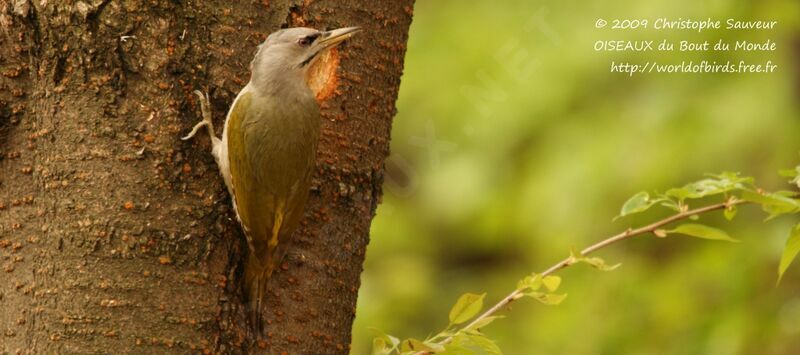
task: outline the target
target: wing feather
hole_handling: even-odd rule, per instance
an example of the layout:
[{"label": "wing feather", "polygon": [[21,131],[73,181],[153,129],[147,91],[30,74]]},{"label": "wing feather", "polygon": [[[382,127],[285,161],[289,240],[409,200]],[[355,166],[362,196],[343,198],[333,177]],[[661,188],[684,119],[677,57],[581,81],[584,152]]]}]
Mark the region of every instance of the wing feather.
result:
[{"label": "wing feather", "polygon": [[[247,237],[253,255],[266,270],[271,271],[283,256],[289,244],[287,241],[302,218],[303,210],[309,191],[311,167],[313,163],[313,153],[316,148],[315,140],[311,147],[306,148],[294,146],[288,148],[274,142],[278,137],[272,136],[270,130],[275,129],[283,134],[279,139],[284,139],[292,133],[291,128],[272,126],[286,123],[269,116],[276,114],[253,103],[253,93],[244,93],[235,103],[229,114],[227,136],[233,199],[236,211]],[[298,150],[311,152],[298,154]]]}]

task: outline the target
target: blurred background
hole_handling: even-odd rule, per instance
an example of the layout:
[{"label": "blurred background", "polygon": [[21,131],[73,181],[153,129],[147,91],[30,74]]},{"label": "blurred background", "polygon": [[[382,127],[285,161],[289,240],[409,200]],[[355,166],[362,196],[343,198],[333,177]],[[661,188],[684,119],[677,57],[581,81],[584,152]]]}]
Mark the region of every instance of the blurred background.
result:
[{"label": "blurred background", "polygon": [[[463,292],[486,293],[489,304],[508,294],[525,274],[543,270],[568,255],[570,248],[581,248],[617,232],[652,221],[666,214],[656,211],[611,222],[627,198],[642,190],[664,190],[702,178],[703,174],[734,170],[756,177],[761,186],[773,190],[789,188],[776,171],[800,164],[800,3],[796,0],[551,1],[419,0],[416,6],[393,132],[392,155],[387,164],[385,198],[374,220],[354,329],[353,354],[369,354],[374,327],[395,336],[423,338],[444,328],[450,307]],[[662,240],[646,236],[614,246],[597,254],[611,263],[623,263],[615,272],[601,272],[581,265],[564,270],[562,288],[569,296],[560,306],[545,306],[528,299],[516,303],[504,318],[484,330],[508,354],[797,354],[800,350],[800,265],[795,265],[776,289],[776,273],[781,251],[796,218],[786,217],[763,223],[765,215],[753,207],[742,209],[733,224],[716,214],[702,221],[727,229],[741,244],[713,242],[677,236]],[[634,53],[594,52],[595,40],[636,40],[773,40],[779,44],[776,53]],[[773,31],[618,31],[594,29],[596,19],[706,18],[780,21]],[[780,66],[775,74],[651,74],[630,76],[610,72],[610,61],[677,63],[702,60],[772,62]]]}]

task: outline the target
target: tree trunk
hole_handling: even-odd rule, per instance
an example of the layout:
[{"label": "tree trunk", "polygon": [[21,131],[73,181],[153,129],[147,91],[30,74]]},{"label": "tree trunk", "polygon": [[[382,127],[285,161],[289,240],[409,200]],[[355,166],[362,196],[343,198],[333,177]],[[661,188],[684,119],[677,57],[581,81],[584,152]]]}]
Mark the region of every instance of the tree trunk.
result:
[{"label": "tree trunk", "polygon": [[[0,353],[153,353],[176,352],[233,353],[347,353],[370,223],[381,196],[383,163],[387,153],[413,0],[376,1],[370,0],[252,0],[229,6],[227,1],[155,0],[0,0],[0,273]],[[292,251],[271,281],[266,342],[254,342],[247,329],[239,284],[245,245],[205,137],[187,142],[178,140],[200,117],[192,89],[209,91],[218,129],[233,98],[249,79],[248,67],[256,46],[270,32],[283,27],[306,26],[323,29],[356,25],[366,29],[338,51],[341,65],[333,94],[322,102],[324,122],[312,195],[303,225],[294,238]]]}]

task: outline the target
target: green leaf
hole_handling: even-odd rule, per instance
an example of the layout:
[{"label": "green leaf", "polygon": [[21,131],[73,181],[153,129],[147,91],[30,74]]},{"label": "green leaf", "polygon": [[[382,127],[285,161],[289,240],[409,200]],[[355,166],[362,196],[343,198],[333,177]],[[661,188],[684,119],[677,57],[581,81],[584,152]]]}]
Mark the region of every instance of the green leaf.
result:
[{"label": "green leaf", "polygon": [[728,221],[732,221],[736,215],[738,211],[738,209],[736,205],[731,205],[725,209],[724,212],[724,216]]},{"label": "green leaf", "polygon": [[542,285],[542,279],[541,275],[537,274],[527,276],[518,282],[517,290],[529,289],[534,291],[539,289]]},{"label": "green leaf", "polygon": [[428,343],[429,342],[436,342],[442,339],[446,338],[451,337],[456,334],[452,331],[454,330],[447,329],[443,331],[427,338],[426,338],[424,342]]},{"label": "green leaf", "polygon": [[477,294],[468,293],[461,296],[451,310],[449,316],[449,320],[452,325],[463,323],[472,318],[480,312],[483,306],[483,301],[486,294],[477,295]]},{"label": "green leaf", "polygon": [[784,214],[797,212],[800,208],[800,202],[794,199],[778,194],[764,194],[751,190],[744,190],[741,197],[743,200],[759,204],[761,205],[763,210],[769,214],[769,218],[773,218],[780,215]]},{"label": "green leaf", "polygon": [[548,291],[553,292],[557,290],[561,283],[561,278],[557,276],[547,276],[542,279],[542,281],[544,285],[548,290]]},{"label": "green leaf", "polygon": [[498,319],[503,318],[503,316],[488,316],[478,321],[469,328],[470,329],[478,330],[483,328],[485,327],[494,321]]},{"label": "green leaf", "polygon": [[682,201],[689,197],[691,195],[691,191],[685,188],[673,188],[668,190],[667,190],[665,194],[666,195],[670,197],[674,197]]},{"label": "green leaf", "polygon": [[798,192],[789,190],[781,190],[773,192],[773,196],[774,195],[785,197],[787,198],[794,199],[798,194]]},{"label": "green leaf", "polygon": [[397,349],[400,344],[400,339],[390,335],[384,333],[379,330],[374,328],[369,328],[378,334],[373,341],[373,354],[390,354]]},{"label": "green leaf", "polygon": [[445,346],[445,350],[436,354],[440,355],[474,355],[475,352],[466,348],[459,344],[449,344]]},{"label": "green leaf", "polygon": [[661,201],[661,206],[663,206],[673,210],[677,212],[681,212],[681,207],[680,203],[672,199],[668,198],[663,198]]},{"label": "green leaf", "polygon": [[731,238],[725,231],[700,224],[683,224],[668,232],[682,234],[694,237],[712,240],[717,240],[734,242],[738,242],[738,240]]},{"label": "green leaf", "polygon": [[706,175],[716,179],[722,187],[732,189],[737,189],[742,188],[746,185],[750,185],[754,184],[755,179],[752,177],[743,177],[737,172],[724,172],[721,174],[710,174]]},{"label": "green leaf", "polygon": [[800,251],[800,223],[793,228],[793,229],[787,242],[781,257],[779,269],[778,274],[778,282],[779,284],[783,275],[788,268],[794,260]]},{"label": "green leaf", "polygon": [[[501,355],[502,353],[499,347],[490,339],[480,332],[475,330],[466,330],[460,332],[455,336],[452,339],[451,343],[445,346],[445,350],[443,354],[471,354],[478,354]],[[455,347],[455,351],[451,352]]]},{"label": "green leaf", "polygon": [[524,295],[533,298],[546,305],[558,305],[568,296],[565,294],[558,295],[554,294],[548,294],[540,292],[529,292]]},{"label": "green leaf", "polygon": [[639,192],[627,200],[622,207],[620,213],[616,218],[627,216],[632,214],[644,212],[657,203],[662,202],[663,199],[651,199],[649,194],[646,192]]},{"label": "green leaf", "polygon": [[751,185],[754,179],[750,177],[741,177],[738,173],[727,172],[717,175],[708,175],[711,177],[688,184],[681,188],[675,188],[668,190],[664,195],[676,198],[682,201],[686,199],[697,199],[709,196],[725,193],[731,191],[744,189],[746,185]]},{"label": "green leaf", "polygon": [[374,338],[373,341],[372,354],[375,355],[387,355],[391,353],[391,350],[389,350],[386,342],[385,339],[381,338]]},{"label": "green leaf", "polygon": [[782,170],[778,173],[782,176],[790,178],[789,183],[793,184],[800,188],[800,165],[795,168],[796,169],[790,169]]},{"label": "green leaf", "polygon": [[632,213],[640,212],[646,210],[649,206],[649,194],[646,192],[639,192],[627,200],[622,207],[620,214],[620,216],[624,216],[628,215]]},{"label": "green leaf", "polygon": [[579,263],[585,263],[601,271],[611,271],[619,267],[622,264],[620,263],[613,265],[607,265],[603,258],[595,257],[587,257],[582,255],[572,250],[568,263],[570,264]]},{"label": "green leaf", "polygon": [[478,333],[470,333],[468,336],[469,341],[475,346],[480,349],[491,355],[501,355],[502,353],[501,349],[496,345],[496,343],[482,334]]},{"label": "green leaf", "polygon": [[401,352],[417,352],[421,351],[430,352],[436,352],[443,351],[444,347],[440,345],[436,344],[429,343],[425,343],[416,339],[411,338],[405,340],[401,343],[400,348]]}]

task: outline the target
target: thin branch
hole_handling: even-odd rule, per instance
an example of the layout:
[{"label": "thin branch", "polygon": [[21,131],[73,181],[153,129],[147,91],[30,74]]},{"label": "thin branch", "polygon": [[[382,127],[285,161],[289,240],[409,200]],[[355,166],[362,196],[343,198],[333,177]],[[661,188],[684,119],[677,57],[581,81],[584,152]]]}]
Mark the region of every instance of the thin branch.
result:
[{"label": "thin branch", "polygon": [[[746,201],[729,198],[726,202],[720,203],[682,212],[663,219],[646,226],[635,229],[630,229],[605,239],[582,250],[580,255],[585,256],[616,243],[643,234],[652,233],[661,228],[672,223],[689,218],[694,215],[698,215],[718,210],[722,210],[736,205],[750,203]],[[518,289],[512,292],[461,329],[459,331],[470,329],[483,320],[493,315],[509,304],[523,296],[523,291]],[[567,267],[575,263],[573,257],[569,257],[552,266],[540,274],[542,276],[547,276]],[[452,335],[439,342],[440,345],[446,345],[452,341],[453,337]],[[427,354],[427,352],[422,352],[419,354]]]}]

